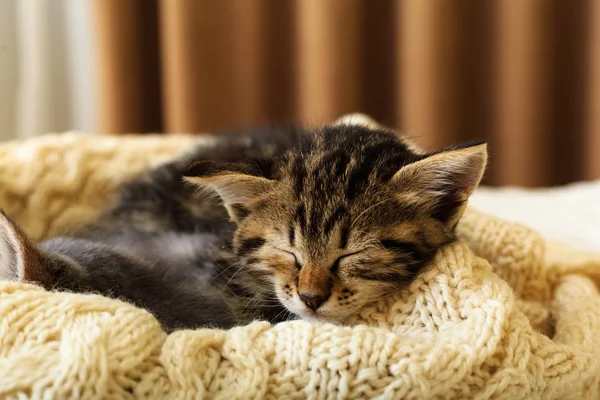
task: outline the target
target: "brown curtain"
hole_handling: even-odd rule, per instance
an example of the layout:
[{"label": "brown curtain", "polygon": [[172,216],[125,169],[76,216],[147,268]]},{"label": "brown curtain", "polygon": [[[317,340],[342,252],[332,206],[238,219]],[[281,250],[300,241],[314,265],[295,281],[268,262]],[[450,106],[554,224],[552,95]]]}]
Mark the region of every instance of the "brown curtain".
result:
[{"label": "brown curtain", "polygon": [[429,149],[478,138],[489,140],[491,159],[487,183],[534,186],[562,184],[577,180],[600,178],[600,1],[522,0],[251,0],[96,0],[94,8],[99,55],[99,112],[102,132],[206,132],[261,123],[293,120],[314,123],[329,121],[347,112],[364,112],[386,124],[398,128]]}]

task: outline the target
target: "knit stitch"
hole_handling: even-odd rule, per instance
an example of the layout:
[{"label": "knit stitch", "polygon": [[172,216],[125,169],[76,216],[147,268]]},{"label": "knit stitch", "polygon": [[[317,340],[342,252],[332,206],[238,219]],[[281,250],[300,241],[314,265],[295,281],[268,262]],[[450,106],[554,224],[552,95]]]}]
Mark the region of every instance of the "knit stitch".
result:
[{"label": "knit stitch", "polygon": [[[406,290],[367,308],[349,322],[349,326],[293,321],[274,325],[259,321],[229,330],[200,329],[165,334],[151,314],[130,304],[100,296],[48,291],[32,285],[0,281],[0,398],[180,399],[203,398],[226,399],[268,398],[357,399],[376,397],[394,399],[474,398],[479,399],[600,399],[600,296],[594,281],[600,283],[600,260],[548,245],[537,233],[519,224],[505,222],[469,208],[458,229],[461,240],[439,251],[434,261]],[[37,240],[63,233],[92,219],[111,202],[119,184],[148,166],[173,158],[200,140],[209,144],[209,137],[151,135],[112,137],[71,132],[0,145],[0,206]]]}]

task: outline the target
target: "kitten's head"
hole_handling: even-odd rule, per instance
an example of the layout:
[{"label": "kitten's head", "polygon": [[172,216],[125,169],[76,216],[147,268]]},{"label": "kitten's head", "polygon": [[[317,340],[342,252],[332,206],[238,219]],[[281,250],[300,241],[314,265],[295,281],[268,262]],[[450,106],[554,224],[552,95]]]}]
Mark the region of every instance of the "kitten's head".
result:
[{"label": "kitten's head", "polygon": [[343,124],[323,128],[309,133],[291,149],[274,160],[255,160],[245,163],[198,162],[189,169],[186,180],[203,187],[211,189],[220,196],[231,217],[238,225],[233,245],[245,268],[268,276],[278,299],[288,309],[302,318],[341,322],[367,304],[406,286],[432,258],[439,247],[453,240],[456,225],[464,210],[468,198],[480,181],[486,165],[487,155],[486,145],[482,143],[467,145],[429,154],[416,151],[397,135],[388,131]]}]

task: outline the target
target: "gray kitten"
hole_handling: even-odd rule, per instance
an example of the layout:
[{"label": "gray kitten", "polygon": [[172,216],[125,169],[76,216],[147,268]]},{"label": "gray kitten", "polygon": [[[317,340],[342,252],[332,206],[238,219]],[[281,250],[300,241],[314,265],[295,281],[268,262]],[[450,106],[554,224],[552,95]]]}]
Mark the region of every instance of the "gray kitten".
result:
[{"label": "gray kitten", "polygon": [[351,125],[334,125],[311,129],[281,126],[219,135],[215,147],[200,147],[183,158],[150,170],[122,187],[117,203],[89,227],[69,237],[50,239],[35,246],[7,216],[0,217],[1,247],[0,278],[34,282],[48,288],[97,293],[123,299],[152,312],[167,330],[208,326],[225,328],[259,319],[276,322],[296,317],[340,323],[373,301],[404,288],[430,262],[439,248],[455,240],[455,228],[469,197],[481,180],[487,161],[486,144],[476,143],[428,154],[415,152],[403,138],[388,130]]}]

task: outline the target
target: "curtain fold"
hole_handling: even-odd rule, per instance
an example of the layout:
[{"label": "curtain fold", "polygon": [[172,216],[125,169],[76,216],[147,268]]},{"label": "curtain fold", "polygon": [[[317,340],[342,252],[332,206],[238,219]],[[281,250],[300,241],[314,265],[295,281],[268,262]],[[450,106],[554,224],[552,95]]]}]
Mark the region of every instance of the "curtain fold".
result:
[{"label": "curtain fold", "polygon": [[588,68],[586,78],[589,83],[587,95],[585,99],[586,103],[585,107],[586,114],[585,152],[581,155],[584,160],[584,178],[589,179],[594,179],[600,177],[600,1],[592,2],[588,16],[589,20],[589,30],[590,34],[588,42],[590,49],[590,55],[588,61]]},{"label": "curtain fold", "polygon": [[[497,130],[494,139],[495,162],[503,168],[495,178],[502,184],[508,184],[513,181],[528,185],[536,183],[546,184],[551,170],[553,120],[552,97],[552,81],[556,68],[553,58],[554,44],[552,38],[552,4],[544,0],[518,1],[511,0],[497,3],[498,31],[503,33],[498,35],[498,62],[495,80],[498,93],[495,119]],[[526,173],[521,172],[526,167]]]},{"label": "curtain fold", "polygon": [[600,178],[600,108],[600,7],[595,0],[564,2],[553,0],[448,0],[327,0],[251,1],[228,0],[96,0],[99,59],[100,123],[102,132],[203,132],[277,121],[325,122],[349,112],[365,112],[384,123],[399,129],[425,147],[432,149],[474,139],[486,139],[490,144],[490,167],[485,182],[493,184],[534,186],[560,184],[583,179]]},{"label": "curtain fold", "polygon": [[362,108],[360,100],[362,96],[361,79],[364,75],[361,60],[363,45],[362,39],[364,34],[362,20],[364,2],[358,0],[338,1],[306,0],[296,2],[298,69],[296,88],[298,95],[298,118],[304,121],[321,121]]},{"label": "curtain fold", "polygon": [[98,64],[98,87],[98,125],[101,132],[109,133],[162,131],[163,127],[162,91],[160,70],[158,16],[157,0],[95,0],[93,9]]}]

